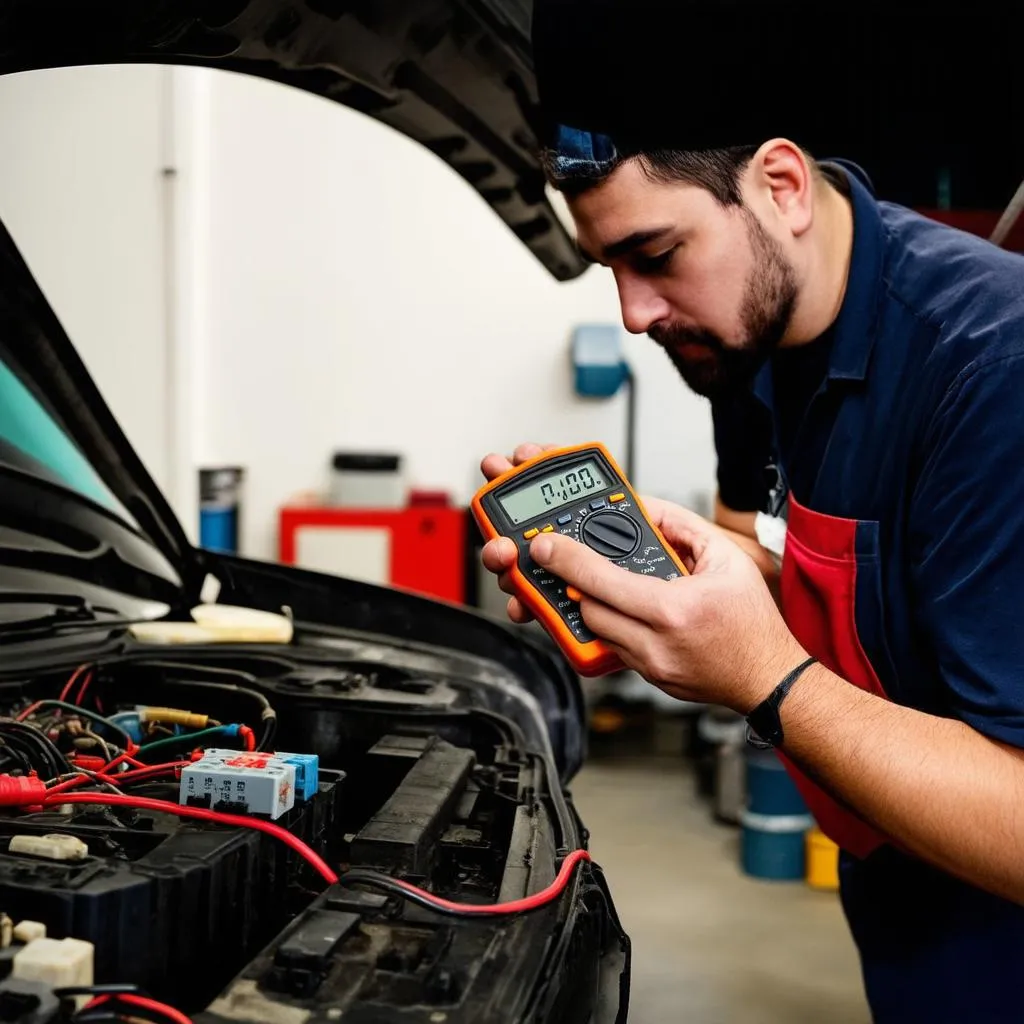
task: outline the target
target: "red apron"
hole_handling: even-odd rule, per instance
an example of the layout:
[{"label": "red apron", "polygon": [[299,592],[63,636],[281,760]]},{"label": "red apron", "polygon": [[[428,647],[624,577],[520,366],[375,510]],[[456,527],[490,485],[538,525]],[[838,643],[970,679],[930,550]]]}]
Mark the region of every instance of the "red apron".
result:
[{"label": "red apron", "polygon": [[[887,696],[859,640],[855,615],[857,562],[856,542],[857,522],[825,515],[803,508],[790,494],[787,532],[780,581],[780,603],[786,623],[800,644],[827,668],[859,688],[883,697]],[[780,752],[780,756],[822,831],[847,852],[861,859],[888,841],[885,836],[836,802]]]}]

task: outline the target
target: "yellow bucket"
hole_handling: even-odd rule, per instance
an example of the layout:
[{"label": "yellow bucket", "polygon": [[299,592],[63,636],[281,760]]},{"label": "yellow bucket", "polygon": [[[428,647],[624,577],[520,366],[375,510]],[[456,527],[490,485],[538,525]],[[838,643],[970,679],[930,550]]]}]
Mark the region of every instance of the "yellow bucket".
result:
[{"label": "yellow bucket", "polygon": [[839,847],[818,829],[814,828],[806,833],[806,881],[810,887],[821,890],[836,891],[839,886],[838,871]]}]

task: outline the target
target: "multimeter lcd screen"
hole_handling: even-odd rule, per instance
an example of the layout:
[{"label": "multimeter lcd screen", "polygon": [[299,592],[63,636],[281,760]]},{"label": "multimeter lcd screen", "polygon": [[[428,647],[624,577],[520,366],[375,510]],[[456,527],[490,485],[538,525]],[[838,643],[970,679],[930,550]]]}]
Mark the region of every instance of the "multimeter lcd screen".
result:
[{"label": "multimeter lcd screen", "polygon": [[551,511],[555,511],[592,493],[605,489],[610,483],[596,460],[591,460],[539,479],[499,499],[499,503],[512,522],[517,525]]}]

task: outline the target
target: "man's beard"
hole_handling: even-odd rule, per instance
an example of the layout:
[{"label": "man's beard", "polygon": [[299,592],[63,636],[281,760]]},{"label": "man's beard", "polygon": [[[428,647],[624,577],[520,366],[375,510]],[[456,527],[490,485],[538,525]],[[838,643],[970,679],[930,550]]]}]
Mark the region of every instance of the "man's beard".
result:
[{"label": "man's beard", "polygon": [[[760,369],[779,345],[789,326],[798,291],[795,273],[778,243],[771,237],[752,213],[743,210],[755,263],[747,283],[741,314],[741,323],[744,337],[738,344],[728,345],[714,332],[669,324],[652,328],[648,333],[664,349],[687,385],[698,394],[714,399],[747,388]],[[679,349],[688,346],[699,346],[702,351],[698,359],[686,358]]]}]

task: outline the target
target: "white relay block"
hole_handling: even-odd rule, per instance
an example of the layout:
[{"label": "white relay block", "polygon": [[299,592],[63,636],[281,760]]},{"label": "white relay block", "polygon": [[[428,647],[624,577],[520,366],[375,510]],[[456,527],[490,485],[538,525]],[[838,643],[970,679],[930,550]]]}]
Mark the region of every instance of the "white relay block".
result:
[{"label": "white relay block", "polygon": [[36,938],[17,952],[13,959],[12,977],[24,980],[42,982],[54,988],[88,986],[93,985],[94,957],[94,945],[88,942],[71,938],[59,940],[48,938]]},{"label": "white relay block", "polygon": [[275,820],[293,807],[295,802],[296,767],[268,754],[209,748],[200,760],[182,769],[179,793],[179,804],[196,804],[213,808],[222,803],[241,805],[251,814],[265,815]]}]

